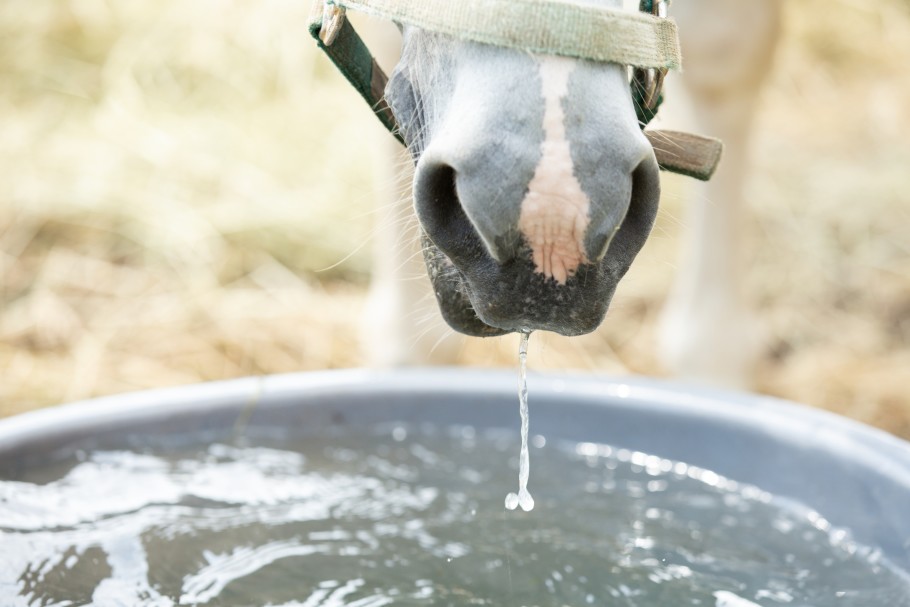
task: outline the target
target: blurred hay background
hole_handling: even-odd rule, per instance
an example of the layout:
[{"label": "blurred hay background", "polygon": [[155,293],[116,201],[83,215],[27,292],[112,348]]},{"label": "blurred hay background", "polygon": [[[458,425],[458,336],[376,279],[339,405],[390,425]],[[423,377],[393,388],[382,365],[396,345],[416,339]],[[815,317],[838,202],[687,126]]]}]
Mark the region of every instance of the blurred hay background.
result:
[{"label": "blurred hay background", "polygon": [[[0,5],[0,415],[94,395],[255,374],[362,365],[358,331],[368,281],[375,192],[394,187],[372,169],[386,135],[313,47],[304,30],[308,0],[48,0],[8,0]],[[763,391],[834,410],[910,438],[910,146],[910,80],[904,63],[910,54],[910,5],[904,0],[803,0],[787,3],[786,34],[758,124],[751,202],[749,291],[771,335],[758,386]],[[585,338],[534,337],[531,368],[657,374],[653,329],[675,268],[684,181],[669,179],[655,235],[619,291],[604,328]],[[515,367],[516,338],[481,341],[464,338],[463,364]]]}]

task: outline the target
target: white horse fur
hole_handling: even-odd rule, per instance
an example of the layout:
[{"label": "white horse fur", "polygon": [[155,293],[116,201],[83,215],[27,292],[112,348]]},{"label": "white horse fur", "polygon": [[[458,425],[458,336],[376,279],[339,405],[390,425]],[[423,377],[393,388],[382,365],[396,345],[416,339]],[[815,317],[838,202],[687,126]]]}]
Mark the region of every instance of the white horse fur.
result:
[{"label": "white horse fur", "polygon": [[[657,196],[657,188],[642,174],[652,155],[635,122],[624,69],[612,65],[595,72],[588,62],[546,57],[516,58],[513,50],[492,56],[461,44],[442,48],[434,35],[405,31],[406,46],[396,74],[406,68],[421,90],[421,111],[433,113],[417,151],[417,213],[444,247],[459,247],[460,233],[449,235],[426,201],[436,197],[436,167],[446,167],[442,180],[457,180],[458,201],[492,262],[475,271],[480,275],[518,255],[519,242],[529,248],[528,276],[498,278],[516,301],[536,299],[541,284],[550,290],[542,305],[581,319],[554,323],[548,311],[531,304],[484,316],[479,327],[503,331],[542,328],[569,334],[587,332],[599,323],[615,284],[577,295],[582,300],[594,293],[605,293],[603,305],[578,304],[559,295],[577,272],[601,264],[611,269],[607,282],[618,278],[641,244],[627,232],[611,244],[629,212],[631,188],[641,200]],[[681,268],[663,317],[660,351],[671,372],[732,386],[748,383],[751,366],[759,351],[754,322],[739,293],[738,234],[750,130],[755,100],[771,60],[779,22],[780,0],[677,0],[670,12],[679,22],[685,72],[671,84],[664,112],[673,120],[683,116],[688,130],[722,138],[726,145],[724,161],[712,182],[694,187]],[[398,171],[402,187],[383,200],[375,237],[373,282],[363,331],[371,362],[381,366],[452,362],[461,340],[441,322],[427,284],[411,197],[413,162],[392,140],[376,159],[380,175]],[[396,35],[367,36],[382,65],[393,66],[400,51]],[[446,254],[434,251],[436,267],[436,287],[456,270]],[[498,306],[496,289],[459,306],[473,309]],[[513,117],[513,122],[490,134],[490,121],[502,121],[504,112]],[[459,56],[459,67],[435,64],[447,53]],[[512,137],[518,127],[539,133],[539,139]],[[509,98],[510,94],[538,100],[535,109]],[[459,294],[487,287],[459,284]],[[636,231],[647,233],[651,223],[645,216]],[[439,84],[440,73],[457,78],[457,82]],[[502,159],[503,141],[507,151],[523,157]],[[594,137],[583,129],[605,131],[607,137]],[[534,148],[514,151],[508,144]],[[434,99],[434,86],[445,92]],[[417,50],[431,56],[415,59]],[[457,272],[472,274],[471,265]],[[583,96],[597,96],[586,105]],[[610,261],[619,249],[621,260]]]}]

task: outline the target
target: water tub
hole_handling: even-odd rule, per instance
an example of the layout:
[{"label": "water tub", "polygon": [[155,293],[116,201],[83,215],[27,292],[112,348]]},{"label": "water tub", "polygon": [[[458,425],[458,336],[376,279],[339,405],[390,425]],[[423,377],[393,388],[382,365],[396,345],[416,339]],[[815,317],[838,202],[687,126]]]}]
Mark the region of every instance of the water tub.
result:
[{"label": "water tub", "polygon": [[[769,398],[704,390],[643,379],[532,375],[529,380],[532,433],[576,441],[599,442],[682,461],[799,501],[820,512],[833,526],[851,529],[855,541],[880,550],[894,564],[910,573],[910,445],[888,434],[831,414]],[[285,438],[334,425],[367,426],[392,420],[411,423],[462,424],[519,430],[515,373],[454,370],[417,370],[382,373],[356,370],[253,378],[109,397],[57,407],[0,420],[0,479],[17,479],[28,469],[71,456],[78,450],[183,447],[218,441],[231,441],[235,436]]]}]

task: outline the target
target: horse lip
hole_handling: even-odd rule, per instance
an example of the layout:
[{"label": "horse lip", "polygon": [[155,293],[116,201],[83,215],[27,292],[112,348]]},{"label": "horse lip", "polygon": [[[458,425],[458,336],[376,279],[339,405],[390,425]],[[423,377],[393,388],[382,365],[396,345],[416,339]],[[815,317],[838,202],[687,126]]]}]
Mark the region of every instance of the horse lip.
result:
[{"label": "horse lip", "polygon": [[464,334],[483,337],[538,330],[550,331],[566,336],[576,336],[591,332],[600,325],[605,315],[617,281],[603,264],[588,264],[564,286],[534,271],[529,252],[520,259],[501,266],[495,263],[481,264],[480,268],[461,269],[430,243],[424,248],[431,279],[443,317],[452,328]]},{"label": "horse lip", "polygon": [[554,301],[553,295],[566,287],[557,284],[551,279],[546,279],[551,283],[548,289],[529,296],[523,296],[524,302],[502,297],[497,294],[475,294],[471,298],[477,318],[486,325],[508,332],[549,331],[568,337],[586,334],[595,330],[603,322],[613,291],[612,281],[601,279],[593,289],[589,284],[559,304]]}]

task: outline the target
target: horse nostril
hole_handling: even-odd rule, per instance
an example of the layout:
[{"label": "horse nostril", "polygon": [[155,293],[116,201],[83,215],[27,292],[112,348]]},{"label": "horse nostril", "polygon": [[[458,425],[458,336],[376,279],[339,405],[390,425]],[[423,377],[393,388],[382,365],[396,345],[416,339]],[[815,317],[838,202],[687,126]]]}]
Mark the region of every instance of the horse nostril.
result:
[{"label": "horse nostril", "polygon": [[477,246],[484,247],[480,237],[462,205],[458,195],[456,184],[457,173],[453,167],[443,163],[419,166],[414,190],[416,211],[421,224],[431,241],[445,254],[450,257],[459,257],[471,251],[476,252]]},{"label": "horse nostril", "polygon": [[423,227],[435,244],[442,248],[444,242],[451,242],[453,227],[466,223],[467,218],[459,203],[455,185],[455,171],[451,166],[441,164],[423,168],[418,174],[418,181],[415,187],[415,200],[417,215]]}]

